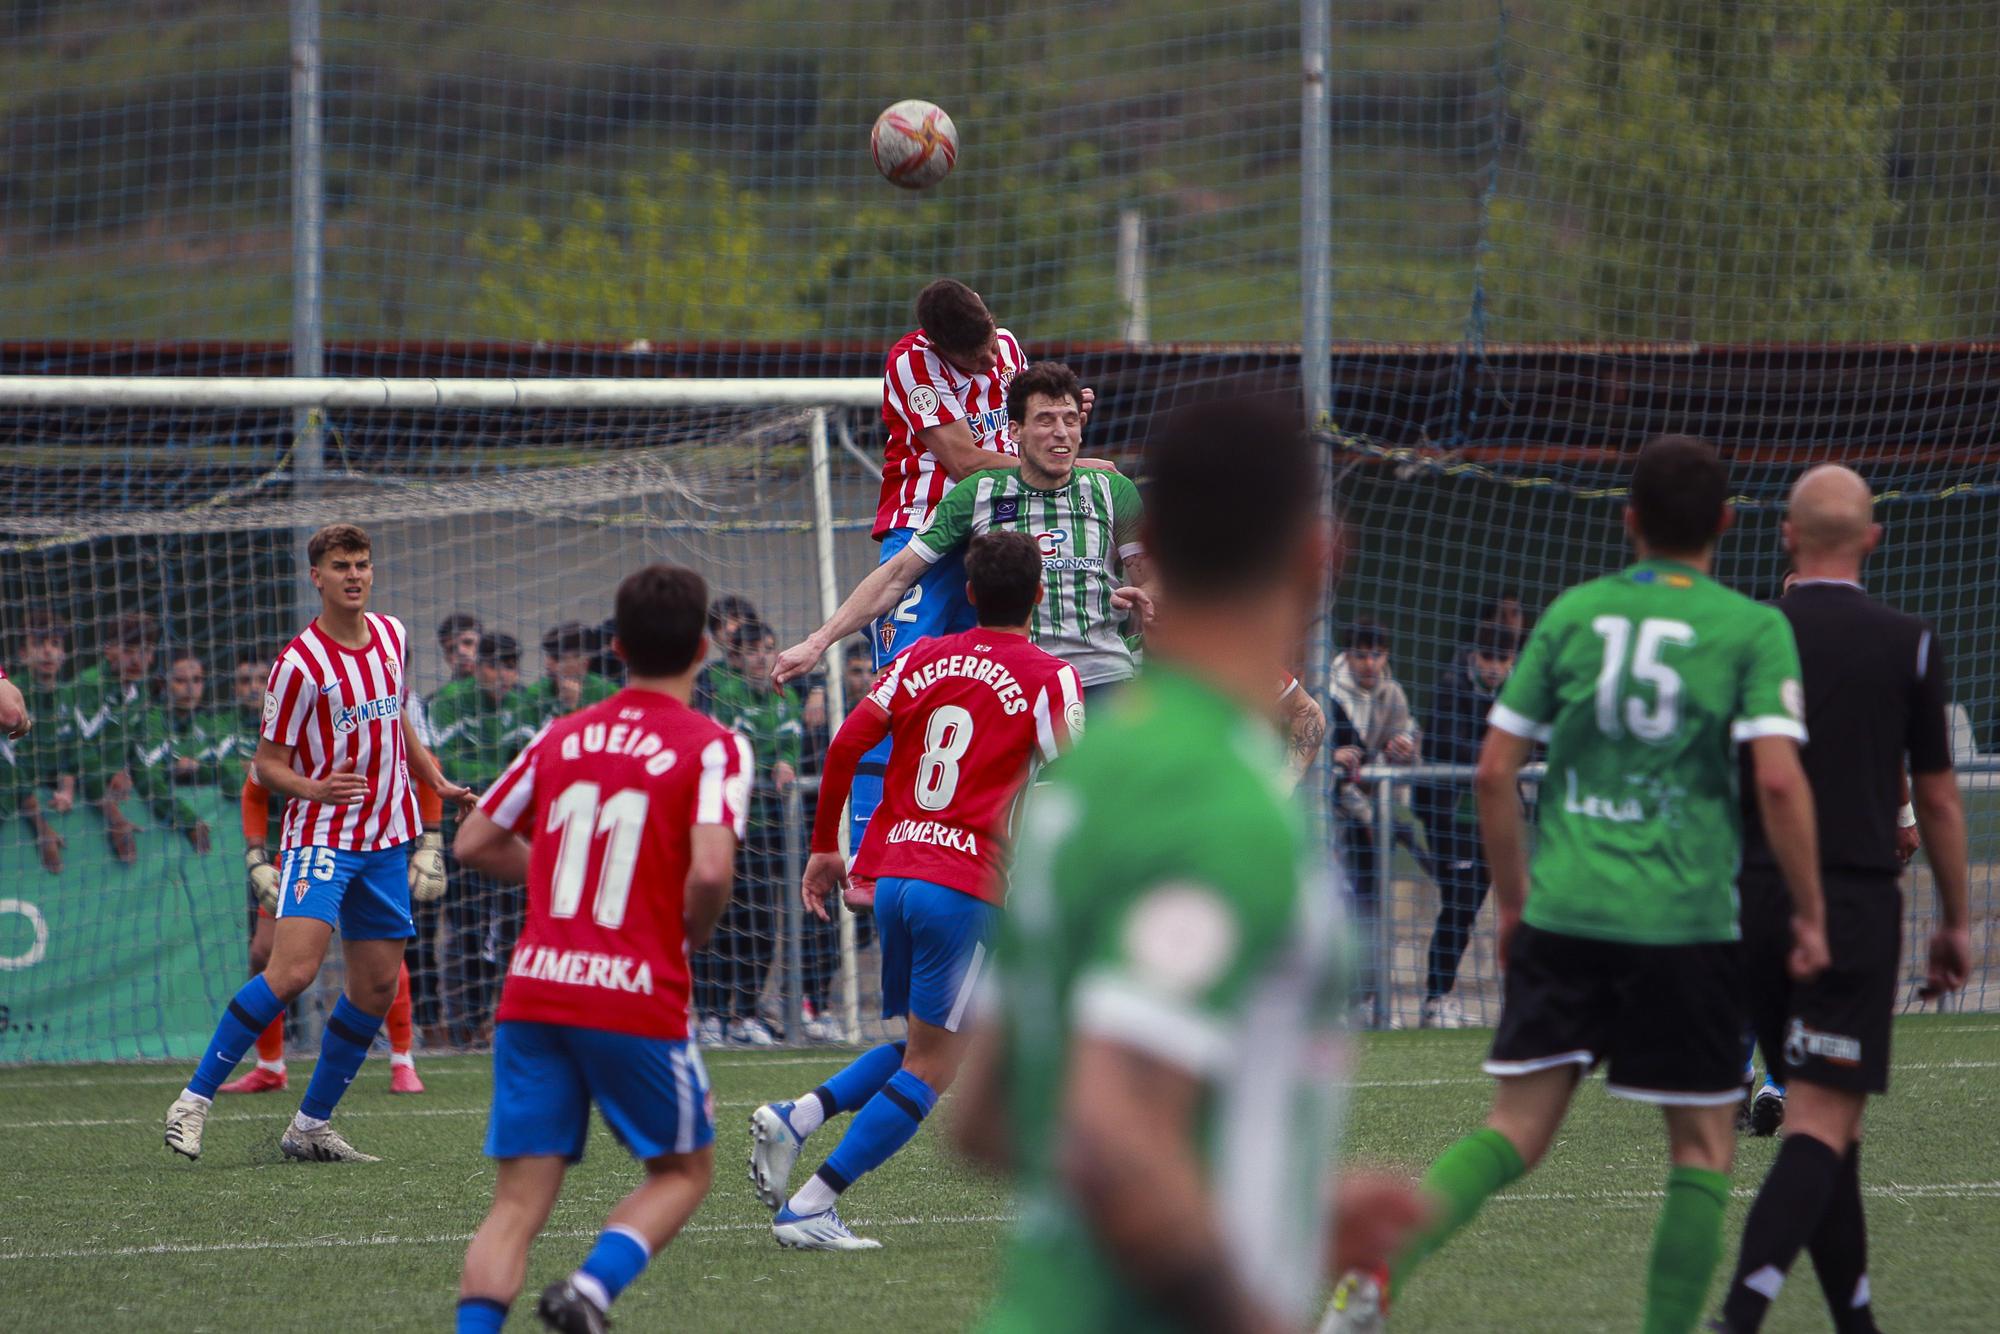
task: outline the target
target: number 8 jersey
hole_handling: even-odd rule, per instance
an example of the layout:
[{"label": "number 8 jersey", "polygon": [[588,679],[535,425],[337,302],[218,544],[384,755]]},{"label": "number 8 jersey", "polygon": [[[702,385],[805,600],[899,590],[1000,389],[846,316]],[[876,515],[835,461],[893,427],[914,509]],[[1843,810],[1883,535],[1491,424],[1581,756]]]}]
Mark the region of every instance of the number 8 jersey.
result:
[{"label": "number 8 jersey", "polygon": [[541,1022],[660,1038],[687,1038],[691,979],[683,915],[693,827],[713,824],[744,834],[754,764],[748,743],[674,698],[657,692],[625,688],[606,700],[550,723],[516,758],[479,803],[490,820],[531,842],[527,913],[505,980],[496,1020]]},{"label": "number 8 jersey", "polygon": [[[1004,901],[1004,868],[1019,797],[1038,766],[1053,759],[1083,732],[1083,699],[1075,670],[1021,635],[977,629],[919,642],[889,664],[859,707],[885,714],[893,745],[881,799],[855,861],[855,872],[872,878],[907,877],[930,881],[998,905]],[[831,841],[832,821],[815,830],[814,849]]]},{"label": "number 8 jersey", "polygon": [[1548,745],[1547,773],[1540,786],[1531,886],[1523,921],[1565,935],[1649,945],[1690,944],[1738,939],[1735,881],[1741,852],[1736,745],[1772,735],[1805,741],[1800,662],[1789,623],[1777,609],[1751,601],[1677,561],[1650,560],[1570,589],[1553,604],[1536,627],[1488,717],[1492,727]]}]

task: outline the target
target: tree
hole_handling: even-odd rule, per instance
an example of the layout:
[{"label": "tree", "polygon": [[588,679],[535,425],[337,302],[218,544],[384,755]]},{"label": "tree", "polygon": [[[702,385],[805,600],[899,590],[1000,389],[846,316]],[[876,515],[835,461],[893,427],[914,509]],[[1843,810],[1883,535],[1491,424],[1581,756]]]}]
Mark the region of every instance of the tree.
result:
[{"label": "tree", "polygon": [[1519,195],[1507,190],[1495,205],[1492,286],[1500,315],[1522,318],[1538,337],[1658,340],[1893,338],[1907,335],[1915,316],[1916,279],[1885,256],[1882,235],[1897,215],[1886,166],[1898,97],[1892,75],[1902,23],[1899,8],[1882,0],[1829,0],[1783,5],[1723,0],[1636,0],[1618,5],[1574,0],[1551,11],[1553,56],[1529,84],[1529,159]]},{"label": "tree", "polygon": [[665,334],[677,337],[772,338],[814,332],[818,317],[799,302],[837,256],[825,256],[802,271],[772,255],[763,224],[767,211],[756,197],[681,151],[656,176],[626,175],[616,196],[578,195],[568,216],[546,226],[534,216],[519,218],[504,236],[474,235],[469,248],[484,262],[472,308],[476,327],[495,336],[553,341],[623,339]]}]

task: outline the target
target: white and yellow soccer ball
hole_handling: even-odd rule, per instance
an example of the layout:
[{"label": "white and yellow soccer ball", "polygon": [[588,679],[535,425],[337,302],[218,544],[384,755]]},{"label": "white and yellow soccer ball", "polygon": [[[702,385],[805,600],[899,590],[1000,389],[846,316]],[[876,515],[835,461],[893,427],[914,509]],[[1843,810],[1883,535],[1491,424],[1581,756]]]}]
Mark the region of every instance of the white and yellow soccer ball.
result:
[{"label": "white and yellow soccer ball", "polygon": [[871,154],[878,170],[884,178],[903,189],[923,189],[938,183],[952,170],[959,152],[959,137],[951,119],[941,108],[927,101],[912,99],[896,102],[878,116],[871,132]]}]

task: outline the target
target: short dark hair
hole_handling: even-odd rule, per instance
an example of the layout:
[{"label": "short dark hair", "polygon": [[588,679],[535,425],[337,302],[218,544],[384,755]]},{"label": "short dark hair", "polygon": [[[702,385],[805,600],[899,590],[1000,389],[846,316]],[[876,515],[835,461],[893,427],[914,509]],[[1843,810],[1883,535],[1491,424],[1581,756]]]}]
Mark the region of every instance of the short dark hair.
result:
[{"label": "short dark hair", "polygon": [[567,621],[559,624],[547,630],[541,640],[542,653],[550,657],[594,653],[599,646],[597,630],[575,621]]},{"label": "short dark hair", "polygon": [[1313,522],[1320,500],[1318,452],[1301,425],[1296,407],[1260,396],[1219,399],[1177,409],[1149,434],[1144,454],[1146,555],[1157,567],[1170,595],[1220,600],[1254,588],[1282,569]]},{"label": "short dark hair", "polygon": [[150,615],[142,612],[120,614],[111,621],[105,643],[126,646],[143,644],[150,645],[157,644],[159,637],[156,623]]},{"label": "short dark hair", "polygon": [[996,331],[995,321],[981,298],[966,284],[950,277],[933,280],[920,293],[916,302],[916,321],[934,347],[951,352],[968,352],[980,348]]},{"label": "short dark hair", "polygon": [[1006,393],[1006,408],[1008,421],[1016,423],[1024,422],[1030,396],[1038,394],[1055,401],[1067,398],[1081,409],[1082,397],[1080,382],[1075,371],[1064,363],[1051,361],[1033,362],[1017,374],[1009,384]]},{"label": "short dark hair", "polygon": [[1711,546],[1721,532],[1729,494],[1728,474],[1715,449],[1704,441],[1685,435],[1662,435],[1647,442],[1640,450],[1628,489],[1628,501],[1635,514],[1639,534],[1651,549],[1668,554],[1691,554]]},{"label": "short dark hair", "polygon": [[56,639],[68,647],[69,637],[69,627],[51,612],[42,608],[31,608],[25,617],[19,634],[23,643],[29,640]]},{"label": "short dark hair", "polygon": [[307,550],[309,564],[316,567],[327,554],[336,551],[349,551],[367,554],[372,553],[372,542],[368,534],[358,526],[346,523],[336,523],[319,528],[309,539]]},{"label": "short dark hair", "polygon": [[719,635],[726,621],[735,620],[739,622],[761,619],[756,608],[746,597],[733,593],[726,593],[716,597],[706,610],[706,626],[710,636]]},{"label": "short dark hair", "polygon": [[465,612],[453,612],[442,619],[437,625],[436,636],[439,645],[448,645],[466,632],[480,633],[483,629],[482,622],[475,616]]},{"label": "short dark hair", "polygon": [[1376,650],[1387,652],[1390,646],[1389,636],[1385,628],[1372,618],[1362,617],[1355,620],[1350,627],[1347,639],[1347,648],[1351,650]]},{"label": "short dark hair", "polygon": [[631,674],[643,677],[675,676],[684,671],[696,661],[708,615],[708,586],[700,574],[689,568],[656,562],[630,574],[619,584],[615,597],[615,631],[624,660]]},{"label": "short dark hair", "polygon": [[741,620],[731,638],[730,647],[739,652],[761,647],[767,640],[775,641],[775,631],[758,617],[753,616]]},{"label": "short dark hair", "polygon": [[1489,620],[1480,623],[1473,635],[1472,646],[1474,652],[1487,657],[1505,657],[1515,655],[1519,650],[1520,635],[1518,629],[1505,623]]},{"label": "short dark hair", "polygon": [[195,662],[207,669],[203,655],[192,646],[183,644],[172,650],[168,656],[168,663],[169,667],[176,663],[186,660]]},{"label": "short dark hair", "polygon": [[1015,626],[1026,624],[1034,610],[1043,579],[1042,557],[1036,539],[1023,532],[1007,530],[983,532],[968,544],[964,562],[978,625]]},{"label": "short dark hair", "polygon": [[482,633],[477,650],[477,660],[482,663],[500,663],[506,665],[518,665],[520,654],[519,642],[513,635],[496,632]]}]

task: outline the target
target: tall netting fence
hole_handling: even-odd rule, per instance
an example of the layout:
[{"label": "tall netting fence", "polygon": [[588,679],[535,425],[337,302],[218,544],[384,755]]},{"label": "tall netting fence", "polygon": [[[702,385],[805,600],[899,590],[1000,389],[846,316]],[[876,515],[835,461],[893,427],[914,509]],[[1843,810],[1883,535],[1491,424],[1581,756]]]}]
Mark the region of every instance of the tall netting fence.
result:
[{"label": "tall netting fence", "polygon": [[[375,607],[409,626],[411,675],[429,740],[449,777],[482,791],[545,722],[611,694],[623,677],[609,644],[613,589],[624,575],[654,560],[692,565],[732,604],[695,701],[751,741],[757,768],[734,905],[694,970],[702,1012],[798,1040],[805,1019],[827,1037],[855,1011],[839,928],[807,931],[792,910],[820,757],[839,708],[858,697],[823,672],[782,690],[768,684],[769,655],[819,623],[829,580],[846,587],[867,568],[866,521],[819,522],[822,511],[858,514],[874,483],[851,457],[828,458],[814,496],[811,411],[743,408],[669,412],[336,413],[324,422],[331,465],[305,495],[293,472],[286,414],[241,414],[233,454],[218,445],[203,487],[174,470],[119,469],[124,486],[39,467],[0,526],[0,598],[10,610],[10,666],[38,723],[24,740],[0,743],[0,969],[0,1060],[117,1059],[193,1052],[245,972],[248,919],[245,840],[278,844],[239,812],[271,661],[318,608],[300,556],[302,536],[329,522],[359,522],[374,541]],[[430,1047],[483,1044],[523,910],[522,893],[448,859],[445,897],[420,907],[411,957],[414,1020]],[[112,421],[133,432],[158,426],[157,412],[77,408],[37,414],[46,449],[94,436]],[[329,990],[300,1003],[293,1038],[311,1044]],[[500,461],[477,445],[496,433],[519,445]]]}]

